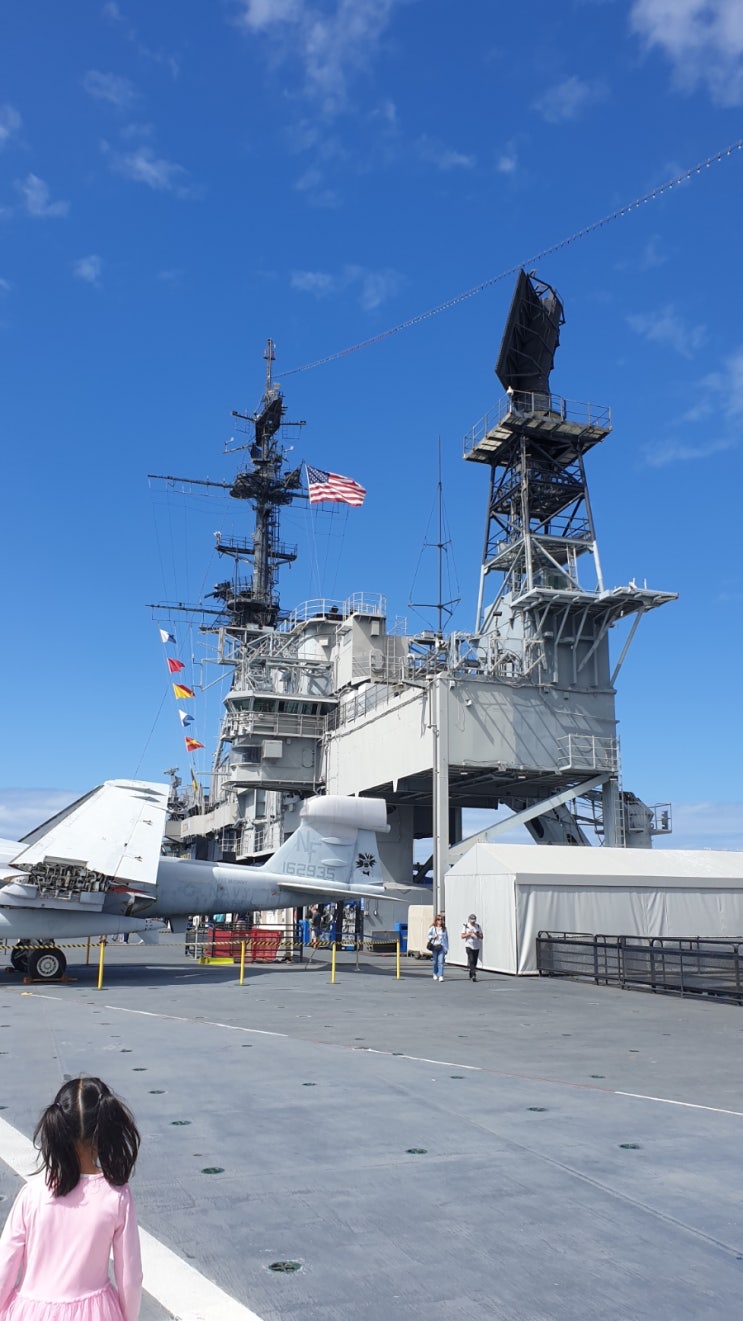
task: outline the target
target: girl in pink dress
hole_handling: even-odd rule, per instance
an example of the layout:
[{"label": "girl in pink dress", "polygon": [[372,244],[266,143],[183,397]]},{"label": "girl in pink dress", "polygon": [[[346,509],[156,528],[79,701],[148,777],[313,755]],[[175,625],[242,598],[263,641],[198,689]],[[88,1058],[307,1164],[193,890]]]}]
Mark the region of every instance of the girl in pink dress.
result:
[{"label": "girl in pink dress", "polygon": [[[45,1180],[32,1180],[19,1192],[0,1237],[0,1321],[137,1321],[141,1295],[142,1273],[136,1214],[128,1185],[141,1141],[131,1113],[99,1078],[83,1077],[65,1083],[38,1123],[34,1136],[45,1172]],[[109,1278],[109,1258],[113,1251],[115,1289]]]}]

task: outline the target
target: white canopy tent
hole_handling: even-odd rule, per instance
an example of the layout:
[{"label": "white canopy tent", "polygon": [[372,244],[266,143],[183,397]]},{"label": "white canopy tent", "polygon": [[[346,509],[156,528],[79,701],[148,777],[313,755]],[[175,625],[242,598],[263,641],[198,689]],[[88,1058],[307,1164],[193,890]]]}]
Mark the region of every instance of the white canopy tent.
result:
[{"label": "white canopy tent", "polygon": [[540,930],[609,935],[743,938],[743,852],[623,849],[478,843],[453,866],[445,877],[446,918],[450,941],[449,963],[466,965],[466,957],[460,933],[468,914],[475,912],[484,932],[481,966],[487,970],[512,974],[536,974],[536,937]]}]

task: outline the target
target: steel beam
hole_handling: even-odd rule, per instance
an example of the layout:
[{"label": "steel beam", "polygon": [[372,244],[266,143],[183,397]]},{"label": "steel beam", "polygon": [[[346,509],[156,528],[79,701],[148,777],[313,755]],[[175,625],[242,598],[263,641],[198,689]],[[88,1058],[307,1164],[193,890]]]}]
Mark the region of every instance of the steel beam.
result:
[{"label": "steel beam", "polygon": [[488,828],[466,838],[449,850],[449,861],[451,865],[475,844],[486,840],[490,842],[495,837],[513,828],[545,813],[575,798],[582,796],[603,784],[608,779],[605,772],[580,784],[532,805],[518,813],[512,815]]}]

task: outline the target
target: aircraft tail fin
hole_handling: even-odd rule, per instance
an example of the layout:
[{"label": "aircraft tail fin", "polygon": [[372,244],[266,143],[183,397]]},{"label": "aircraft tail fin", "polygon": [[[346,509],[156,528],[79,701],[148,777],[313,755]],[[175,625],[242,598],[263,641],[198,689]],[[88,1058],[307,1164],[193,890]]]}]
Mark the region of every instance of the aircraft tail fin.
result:
[{"label": "aircraft tail fin", "polygon": [[386,803],[379,799],[351,798],[329,795],[306,800],[300,815],[300,826],[265,865],[263,870],[279,877],[282,888],[312,889],[316,893],[346,891],[351,895],[378,894],[384,889],[376,836],[389,830],[386,818]]}]

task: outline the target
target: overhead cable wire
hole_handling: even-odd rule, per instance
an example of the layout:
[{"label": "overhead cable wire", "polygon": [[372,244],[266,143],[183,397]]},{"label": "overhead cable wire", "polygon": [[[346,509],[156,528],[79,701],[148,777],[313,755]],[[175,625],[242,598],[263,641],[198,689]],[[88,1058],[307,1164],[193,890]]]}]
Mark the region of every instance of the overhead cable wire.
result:
[{"label": "overhead cable wire", "polygon": [[690,180],[704,170],[743,149],[743,137],[641,196],[583,227],[572,234],[550,245],[463,292],[448,299],[442,303],[360,342],[279,374],[281,378],[308,371],[327,364],[377,344],[401,332],[419,324],[473,297],[522,269],[530,266],[584,238],[616,220],[653,201],[675,187]]}]

